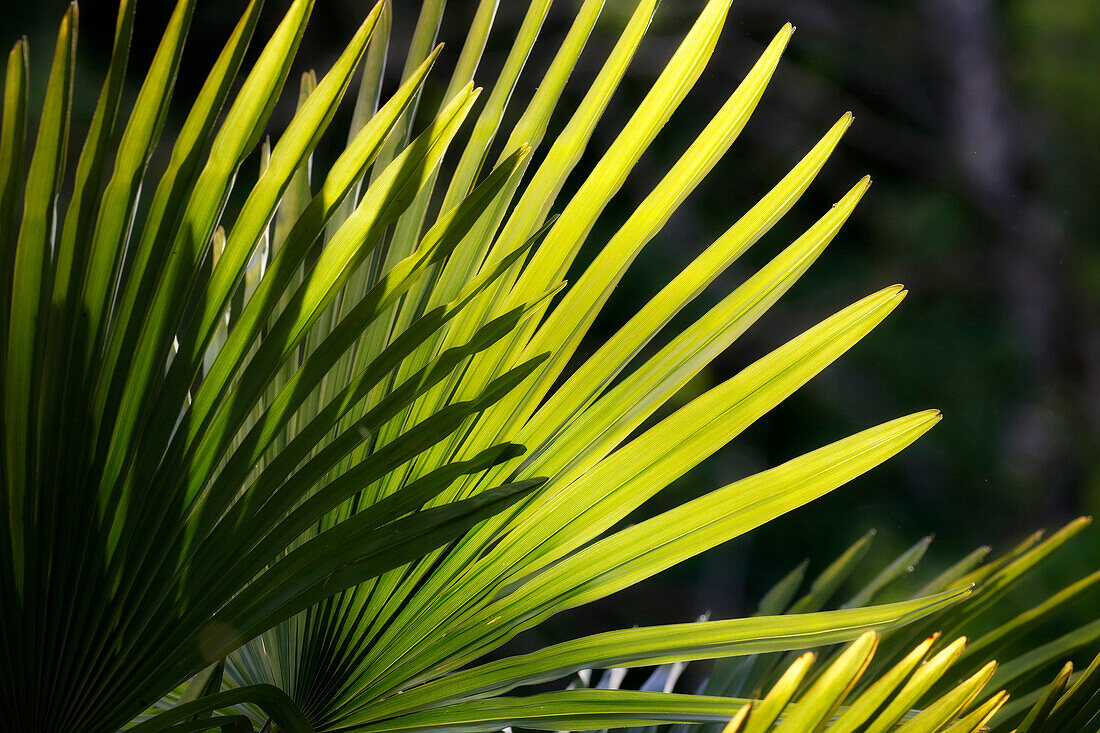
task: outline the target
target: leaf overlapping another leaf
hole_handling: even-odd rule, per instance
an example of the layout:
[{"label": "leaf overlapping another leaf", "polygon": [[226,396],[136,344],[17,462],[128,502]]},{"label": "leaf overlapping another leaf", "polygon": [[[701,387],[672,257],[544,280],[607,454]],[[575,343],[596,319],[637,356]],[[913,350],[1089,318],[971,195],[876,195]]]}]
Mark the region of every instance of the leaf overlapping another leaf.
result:
[{"label": "leaf overlapping another leaf", "polygon": [[[663,331],[799,200],[852,124],[845,114],[771,190],[589,357],[577,356],[598,314],[627,269],[727,154],[760,102],[794,29],[784,25],[727,100],[605,243],[591,236],[602,215],[711,61],[729,11],[729,0],[709,0],[638,106],[595,165],[580,167],[598,125],[645,37],[657,3],[638,0],[609,50],[585,49],[604,9],[601,0],[584,0],[529,101],[516,99],[551,3],[532,1],[483,100],[474,82],[496,24],[495,0],[478,2],[441,99],[423,92],[445,52],[436,42],[445,3],[424,1],[408,50],[392,47],[392,15],[409,9],[383,0],[368,12],[326,74],[303,74],[296,111],[285,128],[264,137],[308,26],[313,0],[294,0],[256,55],[250,51],[263,3],[250,1],[177,131],[166,122],[196,0],[178,0],[133,103],[121,104],[137,3],[121,0],[109,69],[73,175],[65,174],[78,13],[73,5],[62,20],[29,165],[23,163],[29,99],[27,43],[19,40],[8,57],[0,138],[0,400],[3,406],[0,565],[0,663],[0,706],[17,730],[412,730],[474,730],[734,722],[745,730],[856,727],[875,714],[908,730],[975,730],[1005,703],[1004,696],[976,698],[993,671],[973,655],[918,645],[895,627],[956,629],[1010,587],[1076,529],[979,570],[967,559],[906,602],[868,606],[925,548],[903,555],[839,610],[822,610],[866,547],[857,546],[792,603],[804,569],[777,586],[754,618],[607,632],[494,662],[481,659],[555,613],[602,598],[831,492],[904,448],[939,421],[935,410],[893,419],[622,529],[615,525],[723,446],[858,343],[902,301],[904,289],[892,286],[857,301],[669,414],[659,412],[677,392],[760,318],[824,253],[870,185],[865,177],[794,242],[678,334]],[[511,696],[595,665],[655,665],[721,656],[711,687],[778,682],[769,696],[584,689]],[[1096,673],[1062,674],[1027,716],[1035,726],[1090,716]],[[1012,681],[1096,637],[1090,626],[1005,666],[993,682]],[[816,676],[803,656],[783,674],[788,653],[860,638]],[[1021,617],[1013,628],[1029,627],[1093,584],[1089,579]],[[588,89],[559,130],[554,113],[567,83]],[[313,152],[334,133],[344,142],[333,163],[315,169]],[[330,130],[359,72],[350,129]],[[404,50],[401,84],[387,97],[385,66]],[[593,80],[576,78],[583,53],[603,59]],[[939,681],[948,661],[970,676],[961,686]],[[163,171],[147,163],[171,145]],[[983,653],[1001,643],[994,634],[976,645]],[[921,696],[936,700],[908,719]]]}]

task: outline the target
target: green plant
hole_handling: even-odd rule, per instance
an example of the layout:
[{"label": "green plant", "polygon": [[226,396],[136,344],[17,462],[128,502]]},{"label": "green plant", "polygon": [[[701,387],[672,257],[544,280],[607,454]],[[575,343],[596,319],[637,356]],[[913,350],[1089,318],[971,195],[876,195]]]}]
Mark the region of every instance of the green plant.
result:
[{"label": "green plant", "polygon": [[[577,669],[792,650],[838,642],[919,619],[967,597],[965,586],[880,606],[621,631],[567,642],[527,656],[468,666],[551,615],[614,592],[818,497],[900,451],[940,419],[930,410],[863,431],[623,530],[615,525],[659,490],[713,453],[869,333],[905,296],[897,285],[863,298],[659,421],[655,412],[780,297],[822,253],[870,184],[865,178],[801,237],[694,323],[651,350],[663,327],[790,208],[813,179],[852,121],[846,114],[771,191],[592,355],[571,367],[585,333],[625,269],[734,141],[760,97],[793,29],[785,26],[728,101],[570,288],[562,281],[609,199],[702,72],[724,23],[727,0],[712,0],[618,137],[572,198],[557,200],[644,33],[656,3],[641,0],[571,119],[546,146],[552,111],[602,7],[587,0],[515,127],[498,140],[503,112],[550,3],[532,2],[506,62],[469,130],[463,127],[481,93],[472,83],[496,4],[480,3],[439,108],[416,108],[440,49],[432,50],[442,2],[423,5],[398,92],[379,103],[391,11],[384,2],[374,8],[326,75],[303,77],[297,113],[275,143],[260,143],[310,15],[312,0],[295,0],[238,87],[236,82],[262,3],[251,1],[176,135],[165,169],[149,164],[158,149],[195,0],[179,0],[128,116],[119,112],[135,3],[121,0],[112,61],[71,180],[65,177],[78,12],[74,4],[62,21],[30,162],[22,161],[28,118],[27,44],[20,40],[8,58],[0,152],[0,210],[3,488],[0,507],[10,533],[0,545],[1,707],[16,730],[174,730],[285,730],[494,729],[511,724],[531,702],[502,695],[513,688],[567,676]],[[610,721],[723,720],[744,707],[736,699],[572,689],[539,697],[559,727]],[[326,171],[311,170],[310,159],[359,67],[363,70],[347,145]],[[442,165],[456,139],[462,153]],[[259,158],[254,182],[242,171]]]},{"label": "green plant", "polygon": [[[909,651],[896,664],[861,686],[876,654],[879,637],[873,632],[867,632],[811,677],[815,654],[807,652],[793,662],[762,699],[747,701],[723,729],[723,733],[756,733],[773,729],[778,733],[797,733],[825,728],[836,733],[897,731],[901,733],[974,733],[991,730],[988,726],[1007,705],[1010,695],[1002,689],[976,702],[997,675],[998,663],[991,661],[944,690],[933,692],[947,673],[956,673],[954,666],[966,644],[963,637],[931,653],[939,637],[933,636]],[[999,724],[992,730],[1047,731],[1095,731],[1100,707],[1100,696],[1095,695],[1100,665],[1099,655],[1071,686],[1072,664],[1067,664],[1050,687],[1036,700],[1025,700],[1019,707],[1020,728]],[[918,700],[927,700],[922,709],[910,708]]]},{"label": "green plant", "polygon": [[[1040,674],[1069,655],[1095,647],[1100,639],[1100,622],[1092,622],[1048,641],[1034,632],[1071,603],[1095,591],[1100,575],[1098,571],[1053,593],[1022,613],[999,621],[990,617],[1008,593],[1034,593],[1023,581],[1091,523],[1082,517],[1045,538],[1037,532],[1005,554],[983,564],[991,549],[981,546],[914,589],[911,599],[953,588],[970,587],[970,595],[908,625],[872,633],[848,650],[828,646],[811,653],[775,652],[724,658],[712,665],[697,693],[709,698],[744,700],[732,732],[768,728],[778,710],[796,722],[784,730],[812,730],[821,722],[839,731],[884,731],[911,724],[922,730],[991,730],[1002,733],[1017,729],[1046,730],[1094,730],[1089,721],[1100,705],[1094,664],[1075,676],[1072,663],[1065,666],[1051,685]],[[843,594],[851,578],[868,576],[862,570],[875,534],[868,532],[807,583],[807,563],[800,564],[764,594],[756,615],[807,614],[834,607],[849,608],[882,602],[884,596],[898,597],[897,584],[919,564],[932,539],[926,537],[885,564],[869,581]],[[687,664],[678,661],[655,668],[641,689],[673,691]],[[592,670],[581,670],[572,686],[620,688],[624,669],[607,671],[597,680]],[[815,656],[827,662],[829,671],[810,674]],[[696,729],[702,733],[719,733],[725,726],[705,723]],[[676,733],[687,733],[687,726],[676,726]],[[819,684],[828,677],[837,684]]]}]

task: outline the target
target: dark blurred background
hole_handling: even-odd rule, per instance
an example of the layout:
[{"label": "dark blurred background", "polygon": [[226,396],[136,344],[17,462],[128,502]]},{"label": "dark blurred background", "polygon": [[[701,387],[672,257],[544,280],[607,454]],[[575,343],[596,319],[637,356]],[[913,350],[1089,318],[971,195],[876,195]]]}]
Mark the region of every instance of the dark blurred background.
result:
[{"label": "dark blurred background", "polygon": [[[798,26],[783,62],[752,120],[727,157],[640,256],[595,327],[589,346],[605,337],[772,186],[846,109],[855,112],[855,124],[817,182],[791,213],[693,306],[680,322],[698,315],[812,223],[865,172],[875,179],[869,194],[825,255],[779,305],[685,391],[704,389],[855,299],[894,282],[906,283],[911,295],[898,311],[853,351],[647,508],[660,509],[892,417],[931,406],[943,409],[945,421],[903,455],[832,495],[582,613],[552,622],[546,632],[687,620],[708,609],[720,618],[750,611],[763,590],[805,557],[816,571],[869,528],[878,528],[869,573],[928,533],[937,538],[915,575],[922,581],[981,543],[1003,551],[1034,529],[1054,527],[1100,504],[1100,163],[1100,14],[1093,0],[741,0],[735,3],[715,56],[690,97],[640,163],[591,236],[589,249],[602,245],[707,122],[784,21]],[[691,24],[703,0],[665,0],[579,171],[607,147]],[[89,0],[82,5],[74,132],[89,120],[110,49],[115,7],[113,0]],[[246,2],[242,0],[200,0],[176,98],[193,96]],[[297,69],[325,71],[371,5],[370,0],[319,0]],[[27,33],[40,96],[55,26],[66,4],[58,0],[0,0],[4,44]],[[635,3],[610,0],[562,102],[558,126],[579,99]],[[1008,605],[1032,605],[1050,589],[1099,565],[1097,531],[1090,531],[1050,563],[1042,578]],[[556,0],[507,119],[513,121],[566,31],[580,0]],[[139,5],[131,74],[133,95],[173,3],[147,0]],[[478,78],[493,80],[527,3],[503,0]],[[439,37],[448,43],[443,66],[453,65],[474,1],[450,0]],[[419,2],[396,0],[393,49],[403,50]],[[288,0],[269,0],[262,32],[272,28]],[[277,131],[293,109],[289,92],[271,124]],[[391,54],[388,91],[396,84],[403,57]],[[447,77],[437,70],[427,100],[439,97]],[[1064,625],[1096,614],[1084,605],[1063,618]],[[347,109],[330,139],[343,138]]]}]

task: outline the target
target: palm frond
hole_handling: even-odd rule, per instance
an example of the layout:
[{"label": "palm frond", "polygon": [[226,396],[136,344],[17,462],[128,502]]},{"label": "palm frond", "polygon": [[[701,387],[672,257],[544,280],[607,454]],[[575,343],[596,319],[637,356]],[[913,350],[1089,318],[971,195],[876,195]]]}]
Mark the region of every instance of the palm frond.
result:
[{"label": "palm frond", "polygon": [[807,733],[815,730],[922,733],[942,731],[954,733],[978,733],[1006,702],[1008,695],[1000,691],[980,705],[973,702],[990,680],[997,664],[990,662],[920,710],[911,710],[907,705],[930,685],[950,671],[964,640],[960,639],[938,654],[930,656],[936,638],[930,638],[912,650],[895,666],[860,692],[856,691],[876,653],[878,636],[868,631],[817,673],[813,683],[807,686],[805,680],[814,662],[814,653],[806,653],[792,664],[763,699],[749,703],[745,714],[727,724],[723,730],[729,733],[756,733],[773,730],[777,733]]},{"label": "palm frond", "polygon": [[[1006,593],[1037,572],[1046,559],[1089,524],[1089,519],[1076,520],[1041,542],[1041,532],[981,567],[991,548],[982,546],[913,591],[911,602],[937,592],[967,589],[967,595],[956,603],[929,609],[910,623],[878,631],[874,654],[867,656],[867,666],[845,691],[847,711],[827,724],[829,730],[893,731],[919,712],[930,710],[963,682],[988,669],[985,686],[975,696],[977,707],[966,716],[938,718],[940,726],[928,730],[970,730],[963,723],[969,716],[996,731],[1012,731],[1028,713],[1040,721],[1066,691],[1073,665],[1069,662],[1052,685],[1040,684],[1042,673],[1083,650],[1095,649],[1100,639],[1100,626],[1092,622],[1039,646],[1021,647],[1011,642],[1020,638],[1034,639],[1034,631],[1065,605],[1096,590],[1100,574],[1094,573],[1071,584],[1029,609],[997,624],[988,618]],[[800,564],[765,594],[755,619],[809,618],[836,604],[835,613],[856,610],[866,603],[881,603],[884,595],[896,595],[896,580],[913,570],[930,544],[926,537],[890,561],[843,603],[836,597],[849,578],[864,575],[863,565],[875,533],[864,535],[808,583],[806,577],[807,563]],[[732,654],[717,660],[697,692],[706,697],[764,700],[754,704],[747,731],[765,730],[772,724],[769,711],[785,711],[792,696],[806,694],[827,671],[810,672],[815,658],[833,665],[846,653],[834,645],[817,647],[814,652]],[[672,669],[667,660],[651,674],[643,689],[653,688],[658,678],[669,691],[684,669]],[[1087,685],[1074,692],[1071,716],[1087,708],[1096,692]],[[577,670],[580,686],[592,685],[593,670]],[[701,731],[721,731],[725,726],[716,723],[699,726]],[[816,730],[811,721],[790,730]],[[993,658],[1003,660],[994,671],[989,665]],[[808,585],[807,593],[795,598],[801,586]],[[597,683],[603,685],[610,678],[606,672]],[[685,733],[689,728],[675,725],[676,733]],[[811,641],[800,649],[815,648]]]},{"label": "palm frond", "polygon": [[[5,90],[3,191],[5,223],[4,267],[4,517],[10,532],[3,543],[4,668],[25,673],[5,676],[3,704],[8,722],[20,729],[114,730],[210,663],[276,623],[326,596],[443,545],[541,483],[534,477],[420,512],[448,471],[421,482],[412,492],[325,532],[305,532],[358,487],[355,479],[399,465],[499,398],[538,363],[538,358],[507,371],[471,399],[452,406],[341,476],[328,470],[365,440],[363,424],[332,433],[349,413],[378,426],[512,326],[538,301],[522,304],[436,359],[385,404],[362,411],[362,382],[319,409],[297,442],[272,456],[270,441],[297,423],[301,389],[308,392],[368,319],[454,246],[458,230],[471,226],[515,170],[523,150],[508,158],[423,238],[423,248],[396,266],[320,348],[303,355],[307,332],[368,252],[363,244],[404,212],[439,162],[477,95],[464,87],[417,138],[395,150],[362,201],[348,211],[321,256],[304,267],[310,249],[369,168],[426,78],[433,54],[354,136],[315,198],[302,206],[272,252],[269,222],[325,132],[387,8],[380,4],[368,15],[332,68],[304,94],[298,113],[270,149],[238,212],[225,209],[241,165],[254,151],[288,74],[313,3],[294,2],[233,94],[259,16],[260,2],[250,3],[180,128],[167,169],[155,179],[146,166],[160,140],[195,2],[179,1],[128,116],[117,112],[135,4],[121,3],[111,67],[80,157],[63,226],[51,226],[63,182],[78,13],[75,4],[63,18],[30,167],[22,172],[20,154],[26,117],[26,42],[18,42],[10,58]],[[427,315],[412,333],[423,341],[500,273],[486,271],[459,300]],[[418,344],[410,337],[360,378],[377,381]],[[281,401],[264,402],[274,376],[285,367],[293,378]],[[517,450],[504,445],[458,468],[483,469]],[[152,190],[152,203],[142,209],[140,191]],[[118,148],[107,149],[118,129]]]},{"label": "palm frond", "polygon": [[[423,104],[422,91],[442,54],[436,40],[444,3],[423,4],[395,93],[382,96],[393,8],[384,0],[370,11],[326,74],[303,74],[295,113],[283,131],[264,137],[312,13],[313,0],[295,0],[257,54],[251,52],[262,3],[250,1],[172,140],[164,139],[175,79],[197,0],[179,0],[131,107],[120,108],[135,2],[122,0],[108,74],[72,178],[65,176],[78,17],[75,4],[62,19],[30,163],[22,163],[29,94],[25,40],[9,54],[0,137],[0,386],[4,413],[1,507],[10,535],[0,542],[0,656],[5,670],[0,705],[19,730],[381,730],[493,730],[512,725],[555,728],[760,719],[784,705],[708,695],[577,689],[516,698],[503,693],[598,665],[639,666],[717,657],[777,654],[856,639],[800,697],[784,721],[825,721],[858,685],[881,631],[883,665],[909,647],[896,626],[955,625],[1003,591],[1053,545],[1026,548],[985,574],[965,568],[904,602],[868,605],[912,556],[903,557],[842,609],[820,610],[846,571],[837,567],[794,604],[791,581],[770,594],[760,617],[614,632],[565,642],[529,656],[478,661],[554,614],[607,596],[828,493],[907,447],[940,419],[934,410],[889,420],[624,529],[619,523],[658,492],[721,448],[860,341],[905,298],[900,285],[865,296],[669,414],[658,411],[798,280],[837,234],[871,183],[865,177],[800,237],[693,323],[670,335],[665,327],[778,221],[809,187],[852,121],[846,113],[767,194],[586,359],[578,348],[625,271],[732,146],[760,100],[794,29],[784,25],[708,124],[602,246],[591,234],[605,209],[706,68],[726,21],[729,0],[709,0],[629,120],[591,168],[577,169],[605,110],[644,38],[657,3],[639,0],[579,104],[559,130],[552,114],[602,11],[602,0],[586,0],[511,130],[503,122],[551,3],[531,1],[501,71],[484,94],[473,82],[496,15],[494,0],[479,2],[440,103]],[[1004,700],[966,708],[986,679],[944,691],[907,726],[950,719],[977,726]],[[311,157],[332,126],[360,68],[351,126],[337,160],[321,171]],[[164,170],[148,165],[156,151],[171,147]],[[62,192],[72,190],[61,225],[54,226]],[[1035,651],[1039,662],[1077,642]],[[571,174],[582,179],[575,193],[562,195]]]}]

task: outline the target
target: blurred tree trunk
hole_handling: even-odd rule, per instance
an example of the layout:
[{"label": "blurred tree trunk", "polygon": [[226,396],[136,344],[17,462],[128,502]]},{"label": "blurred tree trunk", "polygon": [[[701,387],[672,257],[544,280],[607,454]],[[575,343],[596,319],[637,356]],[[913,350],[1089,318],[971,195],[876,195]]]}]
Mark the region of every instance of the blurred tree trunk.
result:
[{"label": "blurred tree trunk", "polygon": [[[985,215],[995,236],[987,245],[992,277],[999,278],[1013,343],[1019,354],[1023,380],[1018,401],[1008,412],[1010,423],[1003,432],[1003,465],[1023,486],[1042,491],[1049,501],[1065,504],[1069,488],[1067,428],[1063,410],[1074,409],[1057,394],[1069,333],[1061,268],[1066,247],[1066,236],[1027,181],[1030,146],[1017,112],[1004,93],[1008,85],[996,8],[991,0],[925,0],[925,7],[943,50],[944,75],[952,82],[951,130],[959,169],[975,205]],[[1069,507],[1046,504],[1045,509],[1062,515]]]}]

